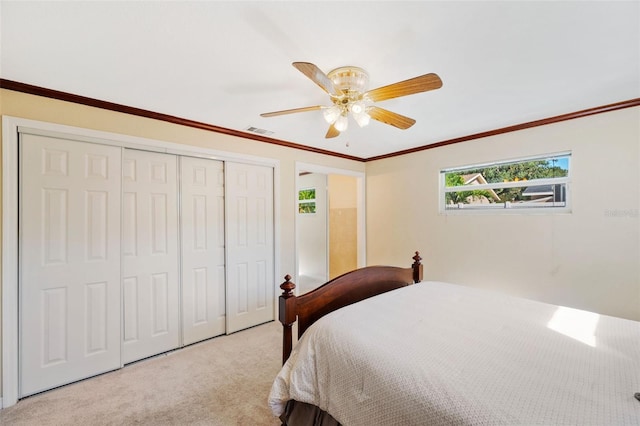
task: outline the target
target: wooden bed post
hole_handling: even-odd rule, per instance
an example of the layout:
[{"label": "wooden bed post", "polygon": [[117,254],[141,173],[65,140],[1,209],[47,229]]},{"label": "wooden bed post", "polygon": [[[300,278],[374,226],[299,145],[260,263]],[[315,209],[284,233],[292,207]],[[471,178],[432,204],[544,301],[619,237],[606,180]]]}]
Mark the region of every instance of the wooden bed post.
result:
[{"label": "wooden bed post", "polygon": [[284,278],[286,280],[279,286],[283,291],[282,295],[279,296],[279,320],[283,326],[283,357],[282,364],[284,365],[292,350],[292,324],[297,320],[296,303],[296,296],[292,293],[296,286],[291,280],[291,276],[287,274]]},{"label": "wooden bed post", "polygon": [[413,277],[414,283],[418,283],[422,281],[423,275],[423,266],[421,263],[422,258],[420,256],[418,251],[416,251],[414,256],[411,258],[415,261],[412,265],[413,273]]}]

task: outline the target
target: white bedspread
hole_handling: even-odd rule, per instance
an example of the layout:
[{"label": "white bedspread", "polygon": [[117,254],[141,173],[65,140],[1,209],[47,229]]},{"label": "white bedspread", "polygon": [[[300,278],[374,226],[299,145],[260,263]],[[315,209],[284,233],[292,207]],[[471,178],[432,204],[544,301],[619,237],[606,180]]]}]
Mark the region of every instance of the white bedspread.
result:
[{"label": "white bedspread", "polygon": [[437,282],[425,282],[370,298],[327,315],[307,330],[274,382],[268,401],[274,415],[281,415],[287,400],[292,399],[317,405],[345,425],[449,425],[453,424],[518,425],[640,425],[640,403],[633,394],[640,391],[640,323],[507,296],[492,292]]}]

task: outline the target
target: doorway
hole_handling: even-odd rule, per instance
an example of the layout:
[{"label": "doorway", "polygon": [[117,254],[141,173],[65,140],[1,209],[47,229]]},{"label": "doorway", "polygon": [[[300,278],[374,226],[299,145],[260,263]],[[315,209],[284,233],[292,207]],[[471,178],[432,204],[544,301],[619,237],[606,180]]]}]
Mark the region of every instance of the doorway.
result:
[{"label": "doorway", "polygon": [[297,207],[296,218],[296,274],[297,294],[303,294],[344,273],[366,265],[364,229],[365,218],[364,209],[364,173],[350,171],[298,163],[296,169]]}]

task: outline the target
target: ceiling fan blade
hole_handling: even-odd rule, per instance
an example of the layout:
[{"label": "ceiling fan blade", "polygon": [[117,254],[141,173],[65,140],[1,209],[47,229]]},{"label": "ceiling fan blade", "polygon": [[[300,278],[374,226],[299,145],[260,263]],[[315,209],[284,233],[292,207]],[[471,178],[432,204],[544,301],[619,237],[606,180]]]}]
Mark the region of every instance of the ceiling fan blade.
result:
[{"label": "ceiling fan blade", "polygon": [[314,64],[306,62],[293,62],[292,65],[314,82],[326,92],[335,97],[344,96],[344,92],[334,85],[333,81],[322,71]]},{"label": "ceiling fan blade", "polygon": [[322,108],[322,106],[318,105],[319,106],[314,106],[298,108],[278,111],[271,112],[265,113],[260,114],[260,116],[265,117],[270,117],[288,114],[295,113],[311,111],[318,110]]},{"label": "ceiling fan blade", "polygon": [[336,137],[340,135],[340,132],[336,129],[334,125],[332,123],[329,128],[326,134],[325,138],[332,138]]},{"label": "ceiling fan blade", "polygon": [[388,124],[403,130],[408,128],[417,122],[413,119],[390,111],[385,109],[374,106],[368,108],[367,112],[372,119]]},{"label": "ceiling fan blade", "polygon": [[378,88],[365,92],[364,96],[375,102],[427,91],[437,89],[442,87],[442,82],[438,75],[431,73]]}]

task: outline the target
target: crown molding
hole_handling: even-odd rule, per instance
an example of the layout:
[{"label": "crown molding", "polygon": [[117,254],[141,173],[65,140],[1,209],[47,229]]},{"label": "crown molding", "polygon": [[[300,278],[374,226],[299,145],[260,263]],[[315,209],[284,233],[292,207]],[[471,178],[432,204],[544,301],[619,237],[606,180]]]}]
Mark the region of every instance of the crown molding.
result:
[{"label": "crown molding", "polygon": [[435,148],[521,130],[618,110],[627,108],[640,106],[640,98],[637,98],[560,115],[460,137],[428,144],[413,148],[382,155],[366,158],[362,158],[297,144],[268,137],[239,131],[179,117],[78,95],[5,79],[0,78],[0,88],[84,105],[117,112],[153,119],[204,130],[272,144],[285,147],[332,156],[362,162],[367,162],[404,155]]},{"label": "crown molding", "polygon": [[442,141],[422,146],[404,150],[388,154],[372,157],[365,159],[366,162],[403,155],[409,154],[425,150],[473,140],[502,134],[521,130],[560,122],[613,111],[627,108],[640,106],[640,98],[633,99],[587,109],[565,114],[510,126]]},{"label": "crown molding", "polygon": [[366,160],[358,157],[301,145],[269,137],[239,131],[197,121],[174,116],[143,109],[110,102],[28,84],[0,78],[0,88],[24,93],[83,105],[128,114],[162,121],[185,126],[238,137],[311,152],[333,156],[361,162]]}]

